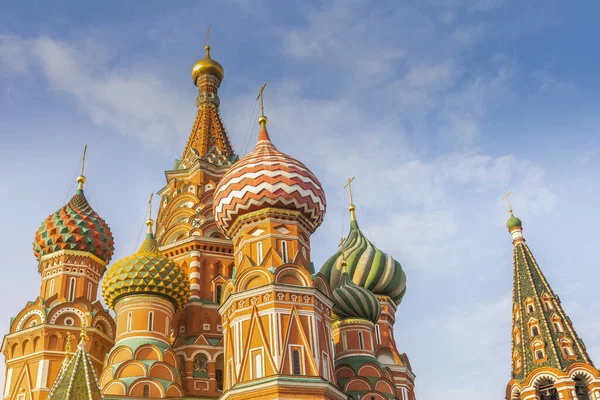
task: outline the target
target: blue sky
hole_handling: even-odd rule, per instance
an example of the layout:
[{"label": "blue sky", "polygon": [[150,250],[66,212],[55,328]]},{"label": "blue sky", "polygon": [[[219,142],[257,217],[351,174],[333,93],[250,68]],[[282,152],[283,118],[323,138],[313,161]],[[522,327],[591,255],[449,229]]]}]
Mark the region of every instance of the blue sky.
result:
[{"label": "blue sky", "polygon": [[408,353],[417,377],[417,396],[422,400],[437,398],[466,399],[501,398],[510,377],[510,335],[512,268],[512,244],[504,225],[508,213],[500,198],[512,189],[514,213],[524,220],[524,236],[596,362],[600,362],[600,324],[596,317],[600,219],[596,206],[600,195],[599,74],[597,2],[471,0],[394,2],[339,1],[323,2],[234,1],[181,3],[176,7],[163,2],[43,2],[0,6],[0,191],[0,206],[5,212],[0,240],[4,278],[0,282],[0,325],[7,331],[10,318],[39,293],[39,278],[30,245],[40,221],[66,202],[75,189],[74,181],[83,145],[88,144],[86,195],[91,203],[110,225],[116,240],[115,260],[136,249],[148,195],[165,184],[164,173],[181,154],[195,115],[195,90],[190,75],[191,66],[203,53],[205,31],[210,25],[212,54],[226,68],[220,93],[222,114],[238,154],[249,153],[257,133],[255,96],[260,85],[266,80],[265,105],[272,139],[278,147],[305,162],[323,182],[329,200],[326,221],[313,238],[313,261],[322,265],[348,227],[344,181],[354,175],[359,223],[372,242],[401,261],[408,276],[408,291],[397,315],[396,335],[399,349]]}]

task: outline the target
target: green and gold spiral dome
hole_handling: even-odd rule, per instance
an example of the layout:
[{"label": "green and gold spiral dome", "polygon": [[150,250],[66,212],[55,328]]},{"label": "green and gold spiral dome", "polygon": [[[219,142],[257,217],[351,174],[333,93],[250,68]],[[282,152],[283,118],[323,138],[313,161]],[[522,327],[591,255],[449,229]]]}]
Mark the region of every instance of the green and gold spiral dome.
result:
[{"label": "green and gold spiral dome", "polygon": [[341,245],[341,249],[326,261],[320,271],[324,276],[332,289],[336,288],[340,285],[342,278],[342,263],[347,261],[346,271],[351,280],[357,285],[369,290],[376,295],[389,296],[397,306],[401,302],[406,290],[406,276],[399,262],[389,255],[376,248],[364,235],[359,228],[354,212],[355,208],[352,204],[349,209],[351,213],[351,222],[349,235]]},{"label": "green and gold spiral dome", "polygon": [[353,318],[361,318],[376,323],[379,318],[381,311],[380,303],[374,294],[368,290],[355,284],[351,279],[348,274],[344,271],[341,276],[339,286],[332,291],[332,299],[334,303],[333,313],[340,319]]},{"label": "green and gold spiral dome", "polygon": [[118,261],[108,270],[105,276],[102,291],[103,297],[108,306],[113,309],[117,301],[125,296],[135,294],[152,294],[159,295],[168,299],[175,305],[176,310],[181,308],[188,302],[190,291],[190,285],[186,274],[178,265],[160,252],[152,230],[153,220],[147,220],[148,232],[143,243],[137,252]]}]

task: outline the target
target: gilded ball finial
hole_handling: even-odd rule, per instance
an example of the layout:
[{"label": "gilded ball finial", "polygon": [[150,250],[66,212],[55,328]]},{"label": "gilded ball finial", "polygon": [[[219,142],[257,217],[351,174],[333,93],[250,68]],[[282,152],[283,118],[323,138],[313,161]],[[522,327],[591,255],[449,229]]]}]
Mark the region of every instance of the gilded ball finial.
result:
[{"label": "gilded ball finial", "polygon": [[207,44],[205,47],[206,52],[205,54],[205,58],[196,62],[192,69],[192,77],[195,84],[198,78],[203,75],[213,75],[221,82],[224,76],[224,70],[220,63],[212,59],[210,55],[210,51],[211,47]]},{"label": "gilded ball finial", "polygon": [[258,121],[259,125],[264,126],[262,125],[267,125],[268,121],[268,118],[266,116],[262,115],[258,118]]},{"label": "gilded ball finial", "polygon": [[78,188],[79,190],[83,190],[84,186],[85,182],[86,184],[86,180],[85,176],[81,175],[80,174],[77,178]]}]

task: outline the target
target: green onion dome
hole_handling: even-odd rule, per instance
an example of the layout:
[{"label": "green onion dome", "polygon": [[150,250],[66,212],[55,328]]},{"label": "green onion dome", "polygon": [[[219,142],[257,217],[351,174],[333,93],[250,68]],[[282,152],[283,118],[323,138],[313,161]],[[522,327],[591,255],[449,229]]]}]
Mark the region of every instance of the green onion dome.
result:
[{"label": "green onion dome", "polygon": [[511,210],[510,212],[510,216],[508,220],[507,221],[506,226],[509,231],[513,230],[512,229],[517,227],[522,228],[522,222],[519,218],[515,217]]},{"label": "green onion dome", "polygon": [[342,244],[342,248],[326,261],[320,271],[333,289],[340,285],[342,277],[342,263],[345,257],[347,264],[346,271],[355,284],[369,290],[376,295],[389,296],[397,306],[401,302],[406,290],[406,276],[399,262],[387,254],[376,248],[364,235],[359,228],[352,209],[352,215],[350,233]]},{"label": "green onion dome", "polygon": [[355,284],[350,278],[346,272],[342,272],[340,283],[332,292],[332,299],[334,302],[334,307],[333,311],[335,315],[341,319],[350,318],[362,318],[370,321],[376,323],[379,318],[381,312],[381,308],[378,300],[375,295],[368,290]]},{"label": "green onion dome", "polygon": [[147,220],[148,232],[144,241],[137,252],[118,261],[108,270],[105,276],[102,289],[103,297],[107,305],[113,309],[117,301],[124,296],[134,294],[155,294],[169,299],[174,305],[177,310],[183,307],[188,301],[190,292],[190,285],[186,274],[178,265],[160,252],[152,230],[153,220]]},{"label": "green onion dome", "polygon": [[110,263],[114,250],[114,240],[110,229],[104,220],[90,206],[84,194],[83,187],[86,178],[80,175],[77,179],[79,186],[75,194],[67,204],[46,218],[36,232],[33,248],[35,257],[39,262],[44,257],[59,251],[85,252],[90,253],[106,263]]}]

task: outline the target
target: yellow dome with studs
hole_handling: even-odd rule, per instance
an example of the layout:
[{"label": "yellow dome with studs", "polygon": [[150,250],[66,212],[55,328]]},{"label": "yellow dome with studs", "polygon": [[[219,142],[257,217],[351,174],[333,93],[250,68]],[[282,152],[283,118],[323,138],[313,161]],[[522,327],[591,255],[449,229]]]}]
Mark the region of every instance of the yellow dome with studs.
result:
[{"label": "yellow dome with studs", "polygon": [[103,297],[108,306],[113,310],[115,304],[124,296],[136,294],[155,294],[169,299],[174,305],[176,310],[181,308],[188,302],[190,291],[190,285],[186,274],[178,265],[160,252],[152,230],[153,220],[147,220],[148,232],[144,241],[137,252],[118,261],[108,270],[104,278],[102,290]]},{"label": "yellow dome with studs", "polygon": [[192,69],[192,77],[195,84],[199,76],[208,74],[216,76],[221,82],[224,76],[224,70],[220,63],[210,57],[210,46],[207,45],[205,48],[206,52],[205,58],[196,62]]}]

